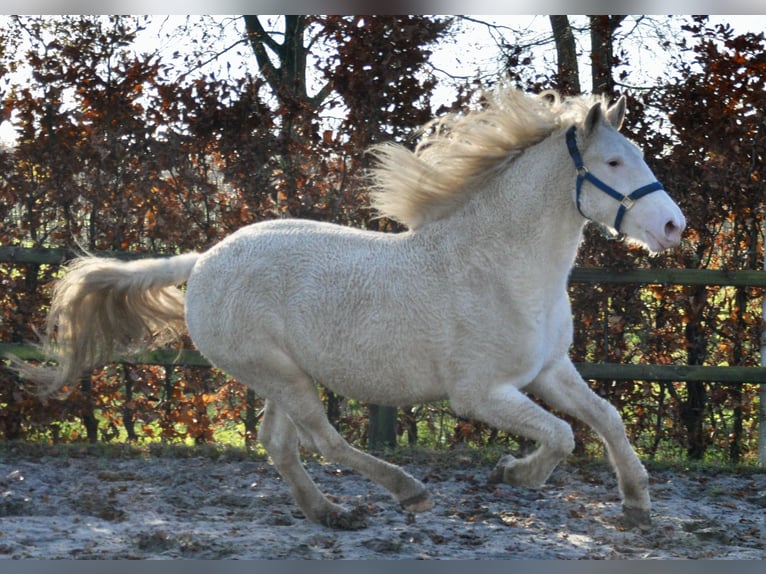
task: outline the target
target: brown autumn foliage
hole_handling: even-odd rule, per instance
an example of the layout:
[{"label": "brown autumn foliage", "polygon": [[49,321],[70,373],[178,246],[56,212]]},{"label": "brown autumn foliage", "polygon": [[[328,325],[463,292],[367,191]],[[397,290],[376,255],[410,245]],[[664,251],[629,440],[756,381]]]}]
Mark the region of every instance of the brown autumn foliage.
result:
[{"label": "brown autumn foliage", "polygon": [[[245,224],[273,217],[304,217],[395,230],[391,223],[370,219],[363,191],[364,147],[381,139],[400,138],[430,118],[432,78],[417,74],[428,60],[428,47],[448,29],[448,22],[421,17],[292,17],[287,18],[284,37],[255,34],[248,39],[255,53],[266,47],[278,58],[274,70],[237,79],[198,75],[191,79],[173,80],[168,63],[130,49],[142,21],[128,18],[20,18],[0,36],[0,91],[3,121],[13,121],[19,135],[17,147],[0,151],[0,245],[164,253],[204,249]],[[682,80],[631,96],[627,133],[643,147],[650,165],[687,214],[690,229],[683,249],[653,258],[588,228],[578,264],[623,268],[650,266],[760,270],[762,254],[765,69],[763,36],[737,36],[725,28],[709,28],[702,18],[690,25],[687,56],[673,64]],[[256,432],[259,400],[223,374],[198,367],[173,368],[119,364],[107,366],[85,379],[68,399],[41,403],[25,393],[11,374],[0,370],[0,437],[56,440],[214,440],[214,430],[226,425],[251,440]],[[577,361],[756,365],[761,325],[758,315],[760,289],[595,285],[572,284],[576,331],[572,355]],[[736,460],[755,451],[757,386],[597,380],[594,387],[622,410],[631,437],[648,456],[686,454]],[[1,342],[21,342],[35,338],[30,326],[42,324],[56,266],[0,263]],[[473,421],[454,420],[445,405],[417,405],[399,412],[399,432],[409,440],[517,444],[513,438]],[[330,395],[328,407],[345,436],[362,444],[366,439],[365,412],[352,402]],[[556,85],[556,78],[542,75],[535,62],[516,53],[508,60],[513,81],[539,89]],[[310,92],[305,80],[310,64],[302,51],[310,43],[328,51],[316,72],[325,84]],[[9,69],[29,68],[31,80],[19,86],[2,82]],[[577,425],[581,449],[595,444],[593,436]],[[249,16],[247,31],[258,31],[261,22]],[[322,113],[334,116],[335,122],[322,121]]]}]

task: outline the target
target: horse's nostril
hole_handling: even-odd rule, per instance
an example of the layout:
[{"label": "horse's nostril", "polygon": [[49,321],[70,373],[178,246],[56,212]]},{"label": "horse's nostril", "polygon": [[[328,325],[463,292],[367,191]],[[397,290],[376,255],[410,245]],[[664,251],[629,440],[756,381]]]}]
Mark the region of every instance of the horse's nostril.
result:
[{"label": "horse's nostril", "polygon": [[679,239],[683,231],[683,226],[675,223],[677,222],[670,220],[666,222],[664,229],[665,237],[671,239]]}]

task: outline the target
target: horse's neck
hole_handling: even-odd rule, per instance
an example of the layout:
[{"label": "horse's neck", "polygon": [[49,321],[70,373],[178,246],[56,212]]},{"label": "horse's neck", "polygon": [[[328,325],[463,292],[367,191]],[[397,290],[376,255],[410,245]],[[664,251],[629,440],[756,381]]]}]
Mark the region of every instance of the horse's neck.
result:
[{"label": "horse's neck", "polygon": [[474,256],[477,261],[488,260],[499,270],[507,269],[515,272],[522,269],[531,276],[537,276],[542,281],[565,282],[573,263],[582,234],[583,222],[573,203],[574,176],[566,169],[568,157],[563,142],[545,141],[516,158],[505,171],[487,181],[460,210],[434,225],[427,226],[422,230],[433,235],[432,240],[448,244],[466,260]]}]

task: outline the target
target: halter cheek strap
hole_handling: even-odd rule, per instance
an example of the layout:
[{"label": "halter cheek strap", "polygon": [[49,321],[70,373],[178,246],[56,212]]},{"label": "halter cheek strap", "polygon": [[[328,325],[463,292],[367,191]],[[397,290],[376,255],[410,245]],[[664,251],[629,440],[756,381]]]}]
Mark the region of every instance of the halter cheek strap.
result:
[{"label": "halter cheek strap", "polygon": [[585,166],[577,146],[575,133],[577,127],[573,126],[566,132],[566,141],[568,149],[577,170],[576,193],[576,206],[580,214],[588,220],[592,219],[584,214],[581,208],[581,192],[583,184],[586,180],[596,187],[616,200],[620,202],[613,227],[619,234],[621,224],[625,213],[630,210],[638,199],[655,191],[664,189],[661,183],[657,181],[639,188],[627,195],[622,194],[589,172]]}]

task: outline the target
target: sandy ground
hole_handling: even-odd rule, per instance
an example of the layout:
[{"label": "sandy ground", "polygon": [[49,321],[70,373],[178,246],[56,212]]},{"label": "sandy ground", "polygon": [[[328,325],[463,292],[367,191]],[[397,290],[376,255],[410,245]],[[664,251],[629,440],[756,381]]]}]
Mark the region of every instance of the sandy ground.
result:
[{"label": "sandy ground", "polygon": [[417,515],[404,513],[384,491],[352,471],[312,460],[306,466],[324,490],[349,507],[363,507],[369,527],[355,531],[337,531],[306,522],[274,468],[266,461],[159,457],[155,456],[108,458],[83,452],[80,456],[17,455],[9,451],[0,455],[0,558],[103,559],[527,559],[766,559],[766,474],[737,475],[718,471],[692,472],[663,471],[652,473],[653,528],[646,531],[622,529],[614,476],[600,465],[576,466],[568,463],[557,468],[545,487],[537,491],[487,483],[488,468],[454,464],[448,469],[422,465],[405,465],[409,471],[429,485],[436,504],[433,510]]}]

